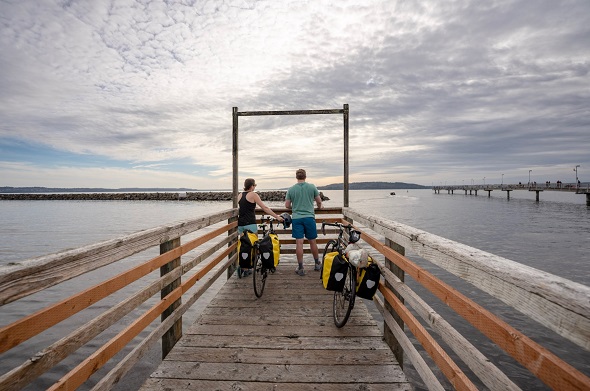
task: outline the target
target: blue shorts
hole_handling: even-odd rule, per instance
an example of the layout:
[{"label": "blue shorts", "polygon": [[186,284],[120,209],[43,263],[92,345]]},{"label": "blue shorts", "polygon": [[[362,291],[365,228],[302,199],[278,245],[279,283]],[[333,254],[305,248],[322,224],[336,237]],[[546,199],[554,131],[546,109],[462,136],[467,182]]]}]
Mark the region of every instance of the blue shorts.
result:
[{"label": "blue shorts", "polygon": [[241,235],[245,230],[249,230],[254,233],[257,233],[257,224],[249,224],[251,225],[242,226],[238,226],[238,234]]},{"label": "blue shorts", "polygon": [[292,219],[292,237],[296,239],[303,239],[304,237],[309,240],[317,239],[317,228],[315,218],[311,217]]}]

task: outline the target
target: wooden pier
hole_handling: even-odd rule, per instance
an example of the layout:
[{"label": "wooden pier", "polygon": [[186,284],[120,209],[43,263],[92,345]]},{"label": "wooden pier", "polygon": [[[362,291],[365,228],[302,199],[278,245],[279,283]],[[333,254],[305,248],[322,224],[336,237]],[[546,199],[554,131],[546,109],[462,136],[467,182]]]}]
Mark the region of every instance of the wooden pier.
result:
[{"label": "wooden pier", "polygon": [[465,195],[478,195],[478,191],[483,191],[487,192],[488,197],[491,197],[491,192],[495,190],[499,190],[506,193],[508,199],[510,199],[510,192],[520,190],[524,191],[535,192],[536,194],[535,198],[536,202],[540,202],[540,193],[544,191],[550,191],[567,192],[584,195],[586,196],[586,205],[590,206],[590,185],[586,185],[586,187],[580,187],[570,184],[563,187],[535,185],[523,185],[509,184],[491,185],[473,185],[469,186],[461,185],[455,185],[433,186],[432,188],[435,194],[440,194],[441,191],[445,191],[449,194],[454,194],[455,191],[459,191],[464,192]]},{"label": "wooden pier", "polygon": [[[381,217],[364,214],[349,208],[326,208],[318,211],[318,221],[353,222],[362,233],[361,242],[369,248],[383,276],[373,302],[381,314],[378,321],[370,316],[362,298],[357,301],[350,320],[341,330],[334,326],[332,316],[332,294],[323,289],[317,272],[310,270],[304,278],[294,274],[294,240],[281,228],[281,262],[276,273],[269,276],[263,298],[255,299],[251,277],[240,279],[235,278],[237,209],[226,210],[98,243],[0,267],[0,362],[5,352],[23,357],[0,375],[0,390],[43,389],[72,390],[84,385],[95,391],[110,390],[125,377],[155,344],[161,343],[164,361],[143,383],[143,390],[216,389],[409,390],[415,385],[416,377],[407,380],[398,363],[407,360],[428,390],[459,389],[519,390],[510,369],[497,364],[495,356],[486,356],[471,333],[460,334],[466,322],[481,332],[493,344],[531,372],[532,376],[554,390],[590,390],[590,378],[578,369],[576,359],[567,362],[403,255],[407,250],[460,277],[581,348],[590,349],[590,288],[576,283]],[[63,284],[65,294],[46,303],[44,307],[25,315],[10,309],[29,296]],[[193,324],[181,335],[183,316],[223,274],[229,278]],[[403,281],[410,278],[435,295],[426,301]],[[101,268],[101,277],[91,286],[73,281]],[[446,320],[434,307],[442,305],[460,315],[460,321]],[[336,232],[317,238],[320,249]],[[113,305],[94,305],[107,298]],[[407,334],[411,332],[420,345],[416,346]],[[93,349],[81,349],[94,339]],[[132,255],[143,259],[127,263]],[[312,257],[306,253],[307,266]]]},{"label": "wooden pier", "polygon": [[234,390],[356,390],[360,389],[381,390],[408,390],[412,389],[389,347],[383,340],[382,333],[368,311],[363,299],[357,299],[350,321],[341,329],[335,327],[332,316],[332,293],[324,290],[319,279],[319,273],[308,267],[304,278],[294,274],[295,260],[292,256],[283,256],[275,274],[269,275],[263,296],[258,299],[254,294],[251,276],[240,279],[234,274],[221,289],[194,324],[189,329],[143,386],[141,391],[170,390]]}]

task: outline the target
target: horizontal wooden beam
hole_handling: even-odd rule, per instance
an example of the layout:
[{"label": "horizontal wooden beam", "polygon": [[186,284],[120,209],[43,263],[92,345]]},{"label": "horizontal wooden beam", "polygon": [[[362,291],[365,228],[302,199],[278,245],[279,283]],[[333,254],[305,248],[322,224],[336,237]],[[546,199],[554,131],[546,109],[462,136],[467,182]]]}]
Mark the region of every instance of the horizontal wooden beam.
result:
[{"label": "horizontal wooden beam", "polygon": [[302,115],[325,114],[344,114],[344,109],[322,109],[318,110],[299,110],[277,111],[251,111],[237,112],[237,116],[255,116],[278,115]]}]

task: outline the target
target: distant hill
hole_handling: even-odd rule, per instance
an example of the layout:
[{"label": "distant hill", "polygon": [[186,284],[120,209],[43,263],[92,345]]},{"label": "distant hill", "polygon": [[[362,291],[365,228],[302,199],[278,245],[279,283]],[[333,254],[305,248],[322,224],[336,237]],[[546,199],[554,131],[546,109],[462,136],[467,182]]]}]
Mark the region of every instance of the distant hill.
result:
[{"label": "distant hill", "polygon": [[36,187],[0,187],[0,193],[84,193],[93,192],[91,193],[104,192],[161,192],[196,191],[195,189],[179,188],[121,188],[117,189],[99,188],[58,188]]},{"label": "distant hill", "polygon": [[[424,186],[415,184],[399,182],[358,182],[354,183],[349,183],[349,190],[359,190],[382,189],[429,189],[429,186]],[[343,190],[343,183],[337,183],[324,186],[318,186],[317,188],[320,190]]]}]

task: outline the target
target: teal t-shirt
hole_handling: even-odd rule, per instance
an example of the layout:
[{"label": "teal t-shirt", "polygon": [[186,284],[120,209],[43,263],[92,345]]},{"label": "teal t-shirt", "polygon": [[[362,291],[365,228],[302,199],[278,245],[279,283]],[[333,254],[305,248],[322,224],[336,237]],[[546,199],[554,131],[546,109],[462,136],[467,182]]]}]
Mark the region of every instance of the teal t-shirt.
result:
[{"label": "teal t-shirt", "polygon": [[314,206],[315,197],[319,195],[319,192],[315,185],[307,182],[300,182],[289,188],[286,194],[286,200],[290,200],[292,204],[292,212],[291,214],[293,219],[308,217],[315,217]]}]

